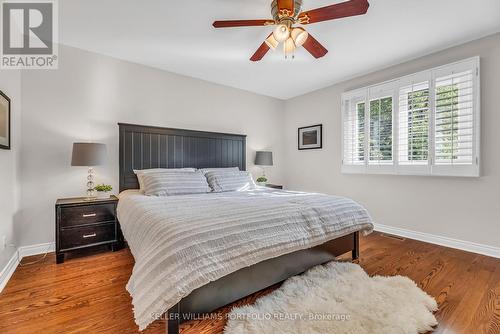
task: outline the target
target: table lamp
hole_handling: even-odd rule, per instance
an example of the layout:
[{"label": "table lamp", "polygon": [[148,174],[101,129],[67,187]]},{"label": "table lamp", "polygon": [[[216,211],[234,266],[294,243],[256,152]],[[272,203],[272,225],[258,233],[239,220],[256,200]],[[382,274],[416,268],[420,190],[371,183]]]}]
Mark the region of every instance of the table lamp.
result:
[{"label": "table lamp", "polygon": [[265,172],[264,167],[269,166],[273,166],[273,153],[270,151],[257,151],[256,153],[255,162],[254,162],[256,166],[261,166],[263,173],[263,177],[265,177]]},{"label": "table lamp", "polygon": [[87,200],[91,200],[95,198],[94,195],[94,171],[93,166],[104,165],[106,158],[106,148],[105,144],[95,143],[74,143],[73,145],[71,166],[81,166],[88,167],[88,172],[86,188],[87,186]]}]

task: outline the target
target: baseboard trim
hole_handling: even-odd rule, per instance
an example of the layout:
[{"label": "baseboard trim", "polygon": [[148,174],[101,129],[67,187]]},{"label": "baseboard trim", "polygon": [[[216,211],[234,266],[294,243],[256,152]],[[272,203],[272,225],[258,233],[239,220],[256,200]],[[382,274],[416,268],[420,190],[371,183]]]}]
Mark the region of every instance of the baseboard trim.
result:
[{"label": "baseboard trim", "polygon": [[6,265],[2,270],[0,273],[0,292],[3,290],[7,283],[9,281],[16,269],[19,264],[18,251],[15,251]]},{"label": "baseboard trim", "polygon": [[40,254],[44,254],[48,252],[54,252],[55,250],[55,243],[51,242],[53,243],[46,243],[19,247],[18,252],[19,252],[19,256],[21,259],[28,256],[38,255]]},{"label": "baseboard trim", "polygon": [[47,243],[27,246],[19,247],[13,254],[11,258],[3,269],[0,273],[0,292],[2,292],[18,266],[20,262],[24,257],[42,254],[49,252],[53,252],[55,249],[55,243]]},{"label": "baseboard trim", "polygon": [[475,243],[441,236],[415,231],[379,224],[374,224],[374,229],[380,232],[408,238],[443,246],[462,250],[479,254],[497,258],[500,258],[500,248],[492,246]]}]

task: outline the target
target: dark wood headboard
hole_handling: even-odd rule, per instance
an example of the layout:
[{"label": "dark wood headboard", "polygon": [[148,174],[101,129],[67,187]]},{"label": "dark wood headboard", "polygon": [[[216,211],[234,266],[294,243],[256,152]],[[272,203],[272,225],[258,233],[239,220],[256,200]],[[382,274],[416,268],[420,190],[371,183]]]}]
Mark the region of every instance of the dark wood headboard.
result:
[{"label": "dark wood headboard", "polygon": [[137,178],[133,171],[135,169],[164,168],[183,168],[187,167],[200,168],[238,167],[242,170],[246,170],[246,135],[219,133],[138,125],[119,123],[119,165],[120,191],[139,188]]}]

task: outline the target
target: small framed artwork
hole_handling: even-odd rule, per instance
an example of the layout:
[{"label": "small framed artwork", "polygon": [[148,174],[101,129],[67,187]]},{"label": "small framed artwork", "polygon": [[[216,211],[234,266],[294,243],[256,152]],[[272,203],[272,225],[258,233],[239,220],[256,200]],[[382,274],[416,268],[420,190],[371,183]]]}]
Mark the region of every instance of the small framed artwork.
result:
[{"label": "small framed artwork", "polygon": [[299,128],[298,131],[298,150],[321,149],[322,147],[322,124],[317,125]]},{"label": "small framed artwork", "polygon": [[0,149],[5,149],[10,150],[10,140],[11,136],[10,131],[10,104],[11,102],[8,96],[7,96],[0,90]]}]

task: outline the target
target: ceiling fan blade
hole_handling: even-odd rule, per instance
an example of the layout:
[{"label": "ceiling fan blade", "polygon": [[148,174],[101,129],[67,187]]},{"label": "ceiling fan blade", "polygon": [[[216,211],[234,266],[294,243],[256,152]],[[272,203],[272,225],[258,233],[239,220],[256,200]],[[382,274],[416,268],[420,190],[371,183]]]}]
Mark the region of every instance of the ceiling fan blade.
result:
[{"label": "ceiling fan blade", "polygon": [[324,56],[328,53],[328,50],[320,43],[313,37],[309,34],[309,35],[306,41],[303,45],[304,48],[316,58],[320,58]]},{"label": "ceiling fan blade", "polygon": [[276,21],[272,20],[230,20],[228,21],[215,21],[212,25],[216,28],[225,28],[236,27],[257,26],[263,26],[274,25]]},{"label": "ceiling fan blade", "polygon": [[368,10],[369,6],[368,0],[351,0],[345,2],[324,7],[300,13],[298,19],[299,23],[304,24],[310,24],[330,20],[366,14]]},{"label": "ceiling fan blade", "polygon": [[[270,47],[265,43],[267,42],[263,42],[261,45],[250,59],[250,60],[254,62],[262,60],[262,59],[267,53],[270,49]],[[271,36],[272,34],[268,35]]]}]

